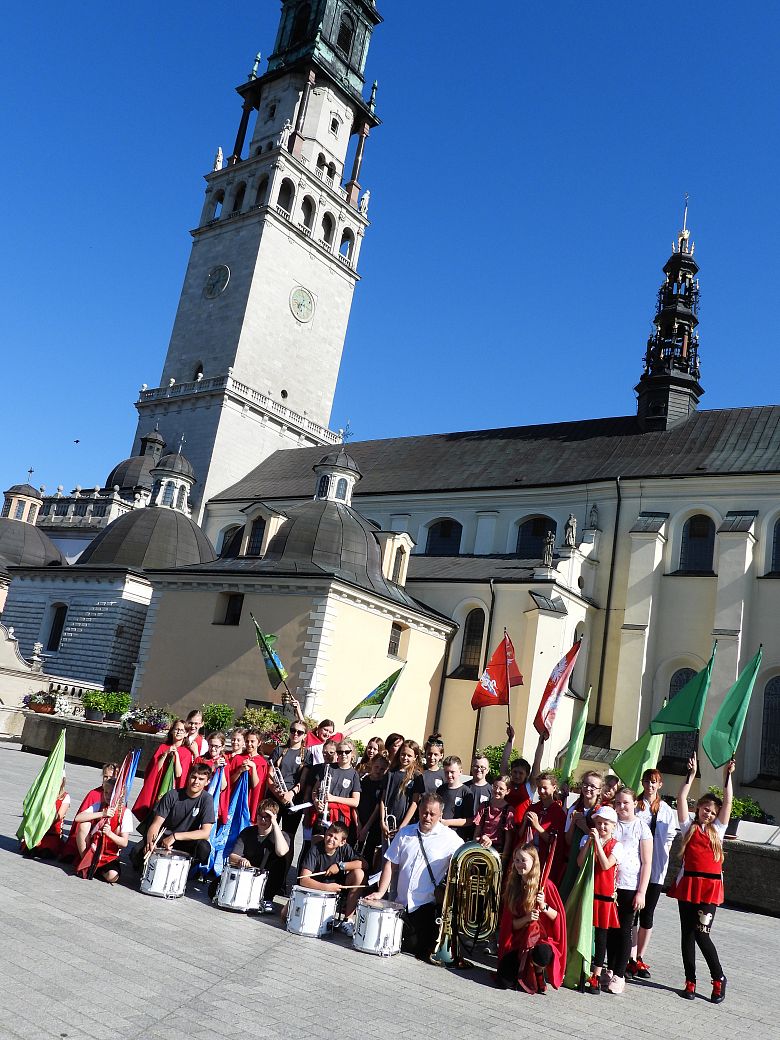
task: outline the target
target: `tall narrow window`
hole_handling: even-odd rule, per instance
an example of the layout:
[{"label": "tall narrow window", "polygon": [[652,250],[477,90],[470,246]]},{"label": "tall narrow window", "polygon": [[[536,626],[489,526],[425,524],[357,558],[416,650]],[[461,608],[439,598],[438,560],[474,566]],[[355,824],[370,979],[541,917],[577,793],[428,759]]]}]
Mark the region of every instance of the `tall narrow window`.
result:
[{"label": "tall narrow window", "polygon": [[680,555],[679,572],[697,574],[711,574],[713,570],[713,563],[715,536],[715,525],[711,518],[702,514],[690,517],[685,523],[683,529]]},{"label": "tall narrow window", "polygon": [[227,594],[226,599],[224,619],[223,623],[228,626],[236,626],[240,624],[242,610],[244,598],[243,594]]},{"label": "tall narrow window", "polygon": [[355,24],[351,17],[345,14],[342,17],[337,38],[337,47],[349,58],[352,48],[355,32]]},{"label": "tall narrow window", "polygon": [[326,499],[328,496],[330,484],[330,476],[324,473],[319,480],[317,490],[317,497],[321,499]]},{"label": "tall narrow window", "polygon": [[780,574],[780,518],[775,522],[772,548],[772,552],[770,569],[770,573],[777,575]]},{"label": "tall narrow window", "polygon": [[519,525],[516,547],[516,553],[519,558],[525,560],[533,560],[542,559],[544,552],[544,545],[549,531],[556,535],[557,529],[556,522],[547,516],[538,516],[529,518]]},{"label": "tall narrow window", "polygon": [[277,204],[288,216],[292,210],[295,190],[293,182],[286,178],[282,182],[278,195]]},{"label": "tall narrow window", "polygon": [[8,496],[3,503],[2,512],[2,517],[6,517],[10,516],[10,514],[12,503],[12,499]]},{"label": "tall narrow window", "polygon": [[482,647],[485,618],[484,610],[480,608],[474,608],[468,613],[463,629],[463,638],[459,663],[452,675],[453,678],[475,680],[479,678],[482,653]]},{"label": "tall narrow window", "polygon": [[394,560],[392,574],[392,581],[397,584],[400,582],[403,571],[406,556],[406,552],[403,545],[396,550]]},{"label": "tall narrow window", "polygon": [[233,559],[237,558],[240,552],[243,531],[243,527],[232,527],[224,532],[220,554],[220,559]]},{"label": "tall narrow window", "polygon": [[307,229],[312,230],[314,226],[315,212],[315,205],[313,201],[310,197],[306,196],[302,202],[301,211],[303,224]]},{"label": "tall narrow window", "polygon": [[339,478],[336,487],[335,496],[337,500],[344,501],[347,496],[348,484],[346,478]]},{"label": "tall narrow window", "polygon": [[289,44],[292,47],[302,42],[306,37],[311,15],[311,5],[308,3],[303,3],[295,15],[291,32]]},{"label": "tall narrow window", "polygon": [[182,485],[179,489],[177,497],[176,506],[178,510],[184,510],[186,506],[187,494],[186,486]]},{"label": "tall narrow window", "polygon": [[395,657],[400,657],[401,641],[404,629],[402,625],[393,622],[391,629],[391,634],[388,646],[388,656]]},{"label": "tall narrow window", "polygon": [[335,222],[333,216],[329,213],[326,212],[323,216],[321,225],[322,239],[327,245],[332,246],[334,237],[335,227]]},{"label": "tall narrow window", "polygon": [[172,481],[167,481],[164,486],[162,505],[172,507],[174,503],[175,486]]},{"label": "tall narrow window", "polygon": [[31,503],[28,510],[27,519],[27,523],[34,524],[36,520],[38,509],[38,505]]},{"label": "tall narrow window", "polygon": [[59,650],[68,609],[66,604],[57,604],[54,607],[50,629],[46,645],[46,650],[50,652],[55,652]]},{"label": "tall narrow window", "polygon": [[443,556],[458,555],[460,551],[460,546],[462,531],[462,525],[454,519],[446,518],[435,523],[429,528],[426,546],[426,555]]},{"label": "tall narrow window", "polygon": [[246,184],[242,181],[236,189],[233,200],[232,209],[231,211],[235,213],[242,211],[246,190]]},{"label": "tall narrow window", "polygon": [[26,503],[22,500],[17,500],[16,507],[14,513],[14,519],[22,520],[24,516],[25,508]]},{"label": "tall narrow window", "polygon": [[[666,736],[664,744],[664,757],[672,759],[683,766],[695,751],[695,733],[673,733]],[[686,668],[676,670],[671,678],[669,688],[669,701],[673,699],[696,673],[693,669]]]},{"label": "tall narrow window", "polygon": [[266,525],[265,518],[259,517],[253,521],[247,546],[246,553],[247,556],[260,556]]},{"label": "tall narrow window", "polygon": [[764,691],[760,768],[760,775],[765,778],[780,779],[780,675],[769,680]]}]

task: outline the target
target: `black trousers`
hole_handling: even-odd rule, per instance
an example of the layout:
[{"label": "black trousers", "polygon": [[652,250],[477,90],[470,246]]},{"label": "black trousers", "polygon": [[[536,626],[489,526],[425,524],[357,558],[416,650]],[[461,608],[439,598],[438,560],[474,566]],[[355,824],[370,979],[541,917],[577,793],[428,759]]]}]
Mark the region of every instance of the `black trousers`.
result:
[{"label": "black trousers", "polygon": [[406,952],[414,954],[418,959],[425,960],[433,952],[438,935],[438,928],[437,919],[439,915],[439,908],[436,903],[429,903],[417,908],[405,916],[402,939],[402,949]]},{"label": "black trousers", "polygon": [[174,841],[172,848],[192,856],[193,865],[205,865],[209,861],[211,849],[210,842],[206,839],[198,840]]},{"label": "black trousers", "polygon": [[607,954],[607,950],[608,934],[610,929],[594,927],[594,953],[591,965],[591,971],[595,968],[601,968],[604,966]]},{"label": "black trousers", "polygon": [[715,904],[696,904],[683,901],[678,902],[681,926],[681,949],[686,981],[696,982],[695,958],[697,945],[703,954],[713,980],[720,980],[723,976],[723,970],[715,947],[710,935],[711,928],[714,923],[716,908]]},{"label": "black trousers", "polygon": [[[519,969],[520,955],[518,951],[512,950],[498,962],[497,973],[507,984],[511,985],[517,982]],[[539,943],[531,950],[531,960],[535,970],[540,972],[553,960],[553,949],[546,943]]]},{"label": "black trousers", "polygon": [[268,874],[266,885],[263,897],[265,901],[273,901],[274,897],[282,892],[285,883],[287,871],[287,861],[286,857],[282,857],[272,854],[267,862],[266,867]]},{"label": "black trousers", "polygon": [[609,929],[607,937],[608,967],[617,976],[624,977],[631,950],[632,930],[636,914],[632,904],[636,894],[634,890],[617,889],[617,910],[619,922],[619,927]]}]

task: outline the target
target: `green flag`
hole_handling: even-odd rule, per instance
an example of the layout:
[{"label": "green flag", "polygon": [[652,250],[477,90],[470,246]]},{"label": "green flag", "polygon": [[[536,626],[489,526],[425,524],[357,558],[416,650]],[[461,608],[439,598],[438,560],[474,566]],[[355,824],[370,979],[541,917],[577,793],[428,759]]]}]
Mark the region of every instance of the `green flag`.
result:
[{"label": "green flag", "polygon": [[[584,977],[589,969],[593,953],[594,854],[591,843],[587,856],[565,905],[568,951],[563,985],[574,990],[583,984]],[[578,848],[573,844],[569,855],[576,859]]]},{"label": "green flag", "polygon": [[272,645],[276,642],[277,636],[263,633],[253,615],[249,614],[255,626],[257,642],[263,657],[268,678],[274,690],[287,681],[288,674],[281,662],[280,658],[274,650]]},{"label": "green flag", "polygon": [[578,716],[573,725],[565,758],[561,770],[564,783],[574,772],[578,766],[582,750],[587,722],[589,699],[592,688],[589,688],[587,696]]},{"label": "green flag", "polygon": [[173,754],[169,752],[167,756],[168,762],[160,782],[156,795],[156,800],[155,804],[166,794],[174,788],[175,784],[175,778]]},{"label": "green flag", "polygon": [[707,665],[687,682],[666,704],[650,723],[650,733],[661,734],[677,732],[697,732],[700,728],[712,672],[717,644],[717,641],[713,646],[712,654]]},{"label": "green flag", "polygon": [[734,756],[742,734],[751,697],[763,652],[761,645],[754,657],[745,668],[726,695],[701,743],[714,768],[721,768]]},{"label": "green flag", "polygon": [[32,849],[39,843],[54,821],[56,813],[56,802],[61,789],[64,771],[65,749],[65,729],[63,728],[57,741],[45,764],[28,791],[23,802],[22,821],[17,831],[17,837],[25,842],[28,849]]},{"label": "green flag", "polygon": [[402,667],[388,677],[356,705],[345,718],[345,724],[357,718],[363,718],[378,719],[384,716],[388,708],[391,697],[396,687],[404,667]]},{"label": "green flag", "polygon": [[628,789],[634,792],[640,791],[641,785],[641,777],[645,770],[655,768],[660,756],[663,734],[653,734],[649,728],[641,735],[637,741],[624,751],[619,754],[611,764],[611,769],[623,782]]}]

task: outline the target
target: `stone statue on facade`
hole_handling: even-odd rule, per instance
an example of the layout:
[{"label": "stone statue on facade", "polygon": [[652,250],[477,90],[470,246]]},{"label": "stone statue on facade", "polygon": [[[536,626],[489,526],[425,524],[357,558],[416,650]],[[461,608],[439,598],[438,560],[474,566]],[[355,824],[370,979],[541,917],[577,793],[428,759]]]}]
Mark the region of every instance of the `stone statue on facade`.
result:
[{"label": "stone statue on facade", "polygon": [[553,531],[549,530],[546,535],[544,544],[542,562],[543,567],[550,569],[553,565],[553,561],[555,545],[555,535]]},{"label": "stone statue on facade", "polygon": [[370,190],[366,190],[363,195],[360,201],[359,207],[359,211],[363,216],[367,216],[369,204],[371,196]]},{"label": "stone statue on facade", "polygon": [[215,172],[219,171],[223,168],[224,160],[223,152],[221,146],[217,150],[214,161],[213,170]]},{"label": "stone statue on facade", "polygon": [[43,651],[43,643],[37,640],[33,645],[33,651],[30,660],[32,671],[37,672],[42,672],[44,660],[42,655]]},{"label": "stone statue on facade", "polygon": [[290,137],[294,128],[289,118],[285,123],[279,135],[278,142],[278,146],[285,149],[288,145]]},{"label": "stone statue on facade", "polygon": [[564,545],[568,548],[576,548],[576,535],[577,521],[575,515],[570,513],[565,526],[564,537]]},{"label": "stone statue on facade", "polygon": [[594,529],[598,529],[599,516],[598,511],[598,507],[595,502],[590,509],[589,518],[589,528]]}]

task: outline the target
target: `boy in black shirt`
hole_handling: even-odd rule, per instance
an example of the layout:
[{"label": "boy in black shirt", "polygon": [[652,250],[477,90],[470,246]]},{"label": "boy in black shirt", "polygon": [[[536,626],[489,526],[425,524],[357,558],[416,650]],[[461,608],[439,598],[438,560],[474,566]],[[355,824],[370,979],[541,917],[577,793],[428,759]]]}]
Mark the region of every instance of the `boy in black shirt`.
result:
[{"label": "boy in black shirt", "polygon": [[275,913],[274,898],[282,890],[286,873],[286,857],[289,850],[289,838],[281,830],[278,819],[279,813],[279,804],[273,799],[269,798],[259,802],[256,825],[241,830],[228,861],[234,866],[249,867],[267,871],[268,875],[260,911],[265,914]]},{"label": "boy in black shirt", "polygon": [[185,789],[171,790],[158,801],[153,810],[153,818],[147,832],[146,841],[143,848],[144,853],[150,853],[156,844],[159,848],[179,850],[190,855],[194,865],[202,865],[208,862],[210,854],[209,836],[215,820],[213,798],[206,789],[212,775],[210,767],[204,763],[195,763],[190,768]]},{"label": "boy in black shirt", "polygon": [[340,893],[345,888],[344,917],[339,929],[349,937],[354,934],[354,924],[348,919],[354,914],[360,894],[364,877],[363,861],[347,843],[348,828],[341,822],[334,822],[326,831],[322,841],[312,845],[303,861],[299,882],[302,887],[314,890]]},{"label": "boy in black shirt", "polygon": [[471,790],[466,786],[462,784],[462,762],[458,756],[448,756],[443,763],[445,782],[437,791],[444,804],[441,822],[446,826],[454,828],[461,838],[467,834],[475,814],[474,807],[474,797]]}]

